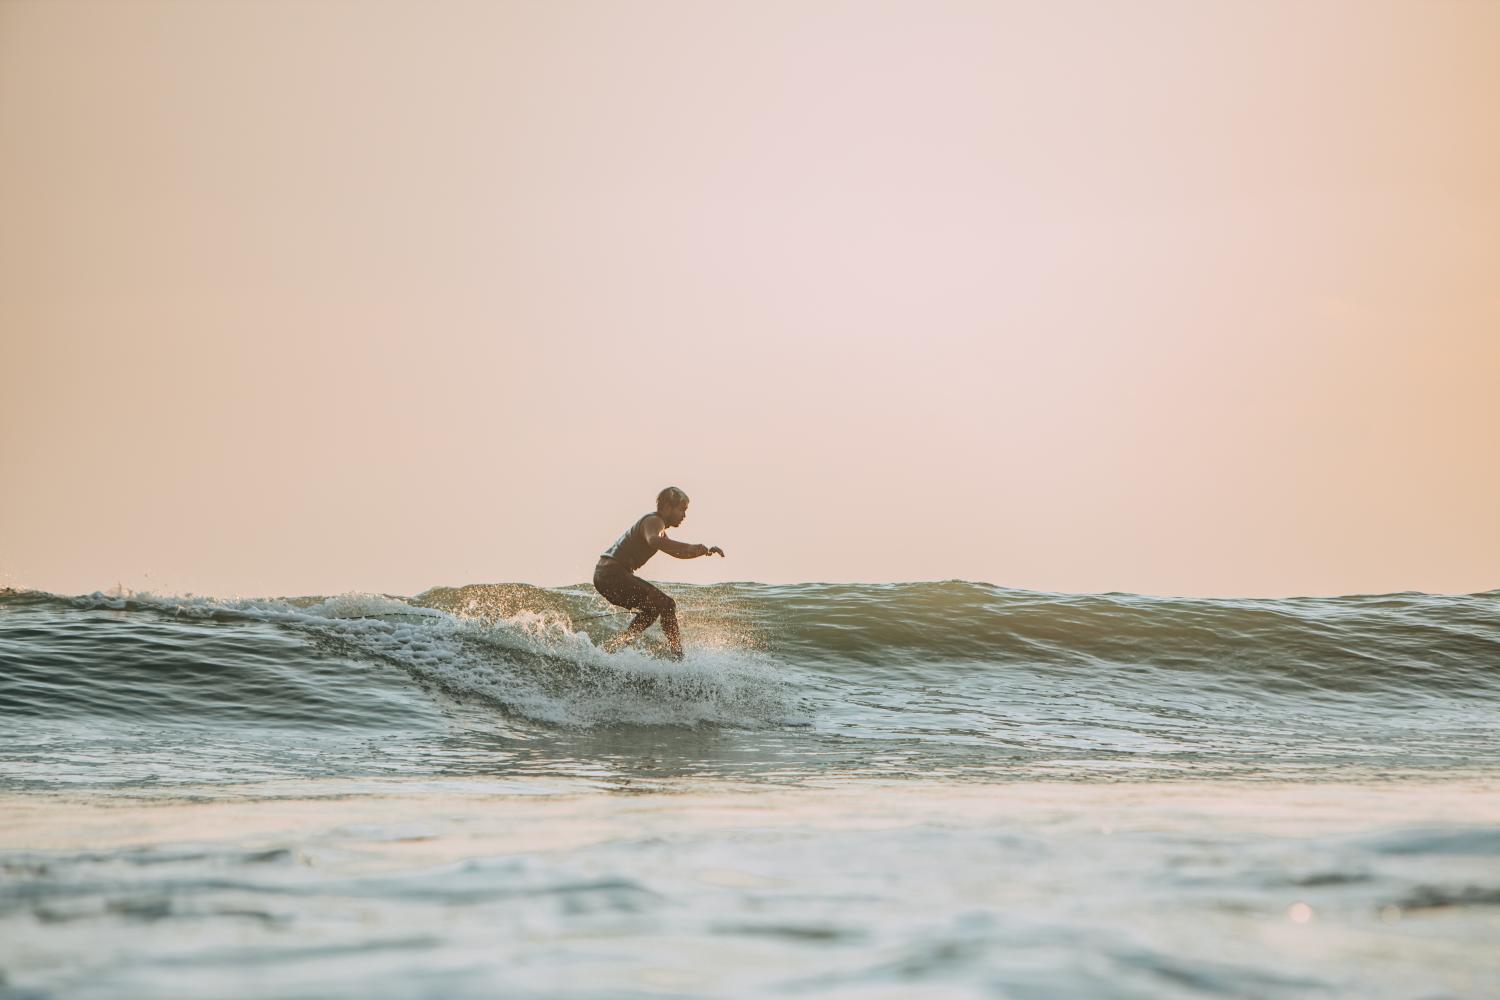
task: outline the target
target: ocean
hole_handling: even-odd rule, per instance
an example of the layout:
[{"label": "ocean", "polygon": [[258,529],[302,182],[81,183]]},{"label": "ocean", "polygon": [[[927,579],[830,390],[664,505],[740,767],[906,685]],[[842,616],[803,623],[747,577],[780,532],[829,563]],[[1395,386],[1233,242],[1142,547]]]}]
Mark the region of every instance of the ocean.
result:
[{"label": "ocean", "polygon": [[642,647],[606,655],[597,647],[625,624],[587,585],[547,589],[517,583],[434,588],[421,594],[256,599],[0,591],[0,997],[675,997],[785,995],[820,997],[1500,997],[1500,593],[1238,600],[1040,593],[949,580],[941,583],[669,586],[683,621],[686,660],[666,660],[658,628]]}]

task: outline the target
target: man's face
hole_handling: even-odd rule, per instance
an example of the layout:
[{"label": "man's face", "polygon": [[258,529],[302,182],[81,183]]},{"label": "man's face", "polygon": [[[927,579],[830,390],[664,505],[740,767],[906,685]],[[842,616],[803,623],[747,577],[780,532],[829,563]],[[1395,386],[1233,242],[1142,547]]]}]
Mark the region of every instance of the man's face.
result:
[{"label": "man's face", "polygon": [[676,527],[680,525],[685,518],[688,507],[688,501],[684,501],[676,505],[669,505],[663,515],[663,518],[668,527]]}]

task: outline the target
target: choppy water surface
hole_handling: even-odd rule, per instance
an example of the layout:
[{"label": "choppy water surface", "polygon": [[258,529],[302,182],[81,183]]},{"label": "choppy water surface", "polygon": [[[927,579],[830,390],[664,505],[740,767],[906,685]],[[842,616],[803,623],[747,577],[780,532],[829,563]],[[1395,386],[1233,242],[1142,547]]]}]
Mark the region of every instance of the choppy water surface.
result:
[{"label": "choppy water surface", "polygon": [[[484,995],[679,995],[773,991],[819,995],[1480,996],[1500,975],[1500,836],[1494,790],[1500,763],[1500,593],[1238,601],[1040,594],[951,581],[931,584],[675,587],[690,656],[679,665],[640,650],[605,656],[595,644],[624,625],[587,587],[546,590],[518,584],[436,589],[414,598],[356,595],[259,601],[0,593],[0,804],[14,819],[0,839],[0,988],[24,995]],[[497,834],[525,820],[547,833],[524,843]],[[1258,802],[1280,819],[1272,831],[1239,802]]]}]

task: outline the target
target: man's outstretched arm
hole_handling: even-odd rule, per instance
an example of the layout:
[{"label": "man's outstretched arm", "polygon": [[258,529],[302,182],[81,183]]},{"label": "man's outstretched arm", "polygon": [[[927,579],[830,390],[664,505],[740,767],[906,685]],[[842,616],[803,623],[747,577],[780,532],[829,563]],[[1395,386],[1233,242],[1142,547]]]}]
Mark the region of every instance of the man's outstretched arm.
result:
[{"label": "man's outstretched arm", "polygon": [[670,538],[665,534],[665,523],[653,517],[644,525],[648,540],[653,547],[678,559],[690,559],[715,554],[724,557],[724,551],[715,545],[711,547],[696,543],[681,542]]},{"label": "man's outstretched arm", "polygon": [[662,535],[657,546],[661,551],[680,559],[690,559],[715,554],[723,557],[724,553],[722,549],[716,546],[710,546],[694,543],[679,542]]}]

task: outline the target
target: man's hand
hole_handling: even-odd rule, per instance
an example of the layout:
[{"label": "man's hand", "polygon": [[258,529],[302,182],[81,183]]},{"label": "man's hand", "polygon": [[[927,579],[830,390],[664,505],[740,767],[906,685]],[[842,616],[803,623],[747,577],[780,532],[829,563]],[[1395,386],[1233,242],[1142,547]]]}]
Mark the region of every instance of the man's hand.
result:
[{"label": "man's hand", "polygon": [[713,546],[711,547],[705,547],[704,555],[709,555],[716,554],[723,558],[725,554],[724,552],[719,546]]}]

